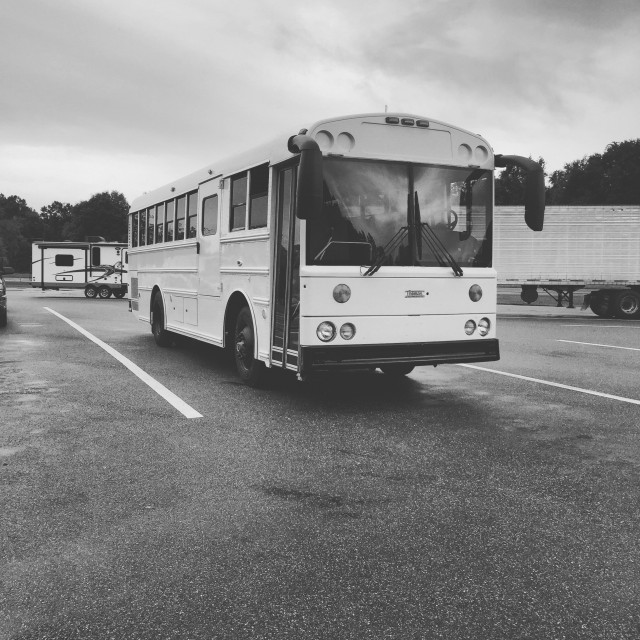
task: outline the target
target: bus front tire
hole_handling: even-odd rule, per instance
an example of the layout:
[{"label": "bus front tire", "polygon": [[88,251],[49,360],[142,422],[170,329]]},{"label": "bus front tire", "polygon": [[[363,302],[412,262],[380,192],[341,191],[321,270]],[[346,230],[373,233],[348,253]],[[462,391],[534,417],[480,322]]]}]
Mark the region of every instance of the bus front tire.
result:
[{"label": "bus front tire", "polygon": [[153,305],[151,328],[156,344],[161,347],[169,347],[172,343],[172,337],[169,331],[166,330],[164,326],[164,311],[162,301],[156,298]]},{"label": "bus front tire", "polygon": [[390,364],[381,366],[380,368],[384,374],[393,377],[399,378],[407,375],[412,372],[415,366],[410,364],[404,364],[401,363],[397,364]]},{"label": "bus front tire", "polygon": [[245,306],[240,310],[236,319],[234,335],[234,354],[237,371],[241,379],[249,386],[258,386],[263,378],[265,370],[264,363],[256,359],[254,355],[255,343],[255,333],[250,310]]},{"label": "bus front tire", "polygon": [[102,299],[107,299],[112,296],[111,295],[112,293],[111,288],[105,285],[103,285],[99,287],[98,292],[98,296]]},{"label": "bus front tire", "polygon": [[97,296],[98,291],[97,290],[95,286],[91,285],[87,285],[84,290],[84,295],[89,299],[95,299]]}]

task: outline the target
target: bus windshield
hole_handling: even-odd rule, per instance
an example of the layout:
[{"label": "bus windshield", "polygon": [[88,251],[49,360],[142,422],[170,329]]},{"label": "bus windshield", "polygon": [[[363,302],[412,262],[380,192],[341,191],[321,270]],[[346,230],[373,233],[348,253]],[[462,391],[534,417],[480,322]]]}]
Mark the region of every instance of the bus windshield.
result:
[{"label": "bus windshield", "polygon": [[486,170],[384,161],[366,161],[324,157],[323,162],[324,194],[323,211],[321,217],[307,221],[307,265],[370,265],[375,261],[386,266],[443,266],[442,260],[429,238],[435,235],[459,266],[491,267],[492,173]]}]

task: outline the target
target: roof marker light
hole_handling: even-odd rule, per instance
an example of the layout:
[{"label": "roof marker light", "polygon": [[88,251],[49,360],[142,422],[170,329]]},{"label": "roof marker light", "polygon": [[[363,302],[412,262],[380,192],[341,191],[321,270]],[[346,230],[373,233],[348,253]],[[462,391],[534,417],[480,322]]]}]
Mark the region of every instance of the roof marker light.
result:
[{"label": "roof marker light", "polygon": [[399,124],[400,121],[398,117],[386,117],[385,120],[386,123],[391,124]]},{"label": "roof marker light", "polygon": [[417,119],[416,124],[418,127],[423,127],[428,128],[430,125],[429,121],[425,120],[418,120]]},{"label": "roof marker light", "polygon": [[401,123],[403,125],[409,126],[413,126],[415,124],[415,120],[411,118],[402,118]]}]

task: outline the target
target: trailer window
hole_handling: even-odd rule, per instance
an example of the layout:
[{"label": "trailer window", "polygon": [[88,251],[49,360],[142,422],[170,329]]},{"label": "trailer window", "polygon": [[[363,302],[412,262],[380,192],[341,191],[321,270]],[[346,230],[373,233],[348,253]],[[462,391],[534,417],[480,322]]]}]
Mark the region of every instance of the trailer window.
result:
[{"label": "trailer window", "polygon": [[73,266],[74,262],[73,255],[67,254],[56,254],[55,259],[55,266],[68,267]]},{"label": "trailer window", "polygon": [[204,199],[203,204],[202,229],[202,236],[211,235],[215,235],[217,231],[218,211],[218,196],[214,195]]},{"label": "trailer window", "polygon": [[94,266],[99,266],[101,263],[101,252],[100,247],[92,247],[91,256],[91,265]]}]

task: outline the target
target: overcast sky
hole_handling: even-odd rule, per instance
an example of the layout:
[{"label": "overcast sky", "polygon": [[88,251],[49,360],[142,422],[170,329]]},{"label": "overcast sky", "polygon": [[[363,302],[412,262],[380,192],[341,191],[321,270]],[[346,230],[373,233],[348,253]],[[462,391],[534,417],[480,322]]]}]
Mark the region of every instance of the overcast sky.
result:
[{"label": "overcast sky", "polygon": [[609,142],[640,138],[640,0],[64,0],[2,0],[0,20],[0,194],[21,196],[36,210],[55,200],[74,203],[106,190],[122,191],[128,200],[232,153],[327,117],[388,110],[413,113],[455,124],[485,136],[497,152],[545,158],[550,172],[589,154],[602,151]]}]

